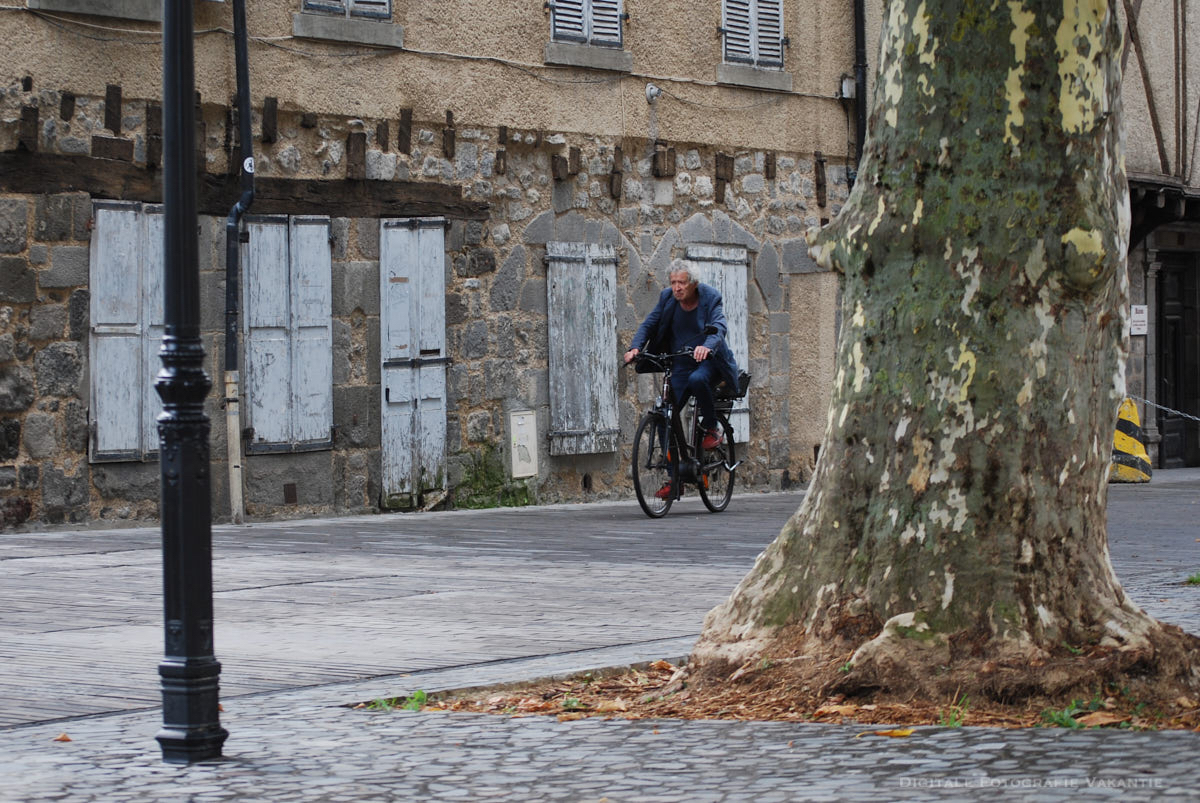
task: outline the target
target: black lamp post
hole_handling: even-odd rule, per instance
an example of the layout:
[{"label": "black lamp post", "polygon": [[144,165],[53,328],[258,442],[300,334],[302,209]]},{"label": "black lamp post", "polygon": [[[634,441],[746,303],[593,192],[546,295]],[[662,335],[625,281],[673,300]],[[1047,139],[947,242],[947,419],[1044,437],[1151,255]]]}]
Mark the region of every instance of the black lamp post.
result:
[{"label": "black lamp post", "polygon": [[165,656],[159,667],[163,700],[163,727],[157,736],[165,762],[188,764],[220,756],[227,732],[220,726],[218,708],[219,663],[215,659],[213,645],[211,518],[209,424],[203,403],[212,384],[203,369],[204,350],[200,337],[197,238],[192,0],[163,0],[163,72],[164,315],[165,330],[160,355],[163,365],[154,384],[164,406],[158,421],[161,476],[161,511],[164,578]]}]

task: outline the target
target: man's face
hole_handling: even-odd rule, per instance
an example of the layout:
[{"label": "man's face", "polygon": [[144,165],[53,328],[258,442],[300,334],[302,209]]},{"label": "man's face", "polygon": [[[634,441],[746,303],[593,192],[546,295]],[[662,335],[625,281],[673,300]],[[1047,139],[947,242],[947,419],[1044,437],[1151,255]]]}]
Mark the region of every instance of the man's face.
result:
[{"label": "man's face", "polygon": [[669,278],[672,292],[675,299],[681,302],[688,301],[690,297],[696,293],[696,286],[690,283],[690,279],[686,273],[672,273]]}]

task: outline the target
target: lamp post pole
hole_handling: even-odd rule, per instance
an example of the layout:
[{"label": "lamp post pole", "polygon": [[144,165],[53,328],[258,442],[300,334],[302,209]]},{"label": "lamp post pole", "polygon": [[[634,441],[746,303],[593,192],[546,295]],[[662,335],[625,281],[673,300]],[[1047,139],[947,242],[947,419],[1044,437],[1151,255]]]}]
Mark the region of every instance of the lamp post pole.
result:
[{"label": "lamp post pole", "polygon": [[220,726],[218,708],[219,662],[215,660],[213,644],[211,519],[209,424],[203,403],[212,384],[203,369],[204,350],[200,336],[197,237],[192,0],[163,0],[163,69],[164,335],[160,352],[162,367],[154,384],[164,406],[158,421],[160,465],[165,631],[164,659],[159,664],[163,702],[163,727],[157,736],[165,762],[187,764],[219,757],[227,732]]}]

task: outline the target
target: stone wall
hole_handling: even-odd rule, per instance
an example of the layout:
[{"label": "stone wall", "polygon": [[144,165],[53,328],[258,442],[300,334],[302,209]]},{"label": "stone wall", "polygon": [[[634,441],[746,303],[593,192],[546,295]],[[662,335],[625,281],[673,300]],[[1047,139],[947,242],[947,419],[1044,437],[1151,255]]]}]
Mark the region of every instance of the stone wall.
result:
[{"label": "stone wall", "polygon": [[[829,389],[822,384],[832,365],[832,332],[837,283],[808,260],[803,231],[833,215],[848,191],[843,167],[828,167],[826,206],[817,204],[816,169],[810,154],[744,151],[709,143],[670,143],[674,160],[654,162],[662,142],[488,128],[457,128],[451,156],[441,123],[414,123],[410,153],[397,152],[394,129],[385,141],[379,121],[280,112],[276,142],[256,145],[259,177],[341,179],[359,169],[372,181],[417,181],[460,189],[463,198],[487,205],[488,220],[450,218],[445,235],[448,439],[448,499],[481,453],[507,449],[509,411],[536,411],[540,474],[524,484],[537,502],[631,497],[627,455],[637,418],[657,393],[653,380],[622,368],[619,377],[621,449],[615,453],[554,458],[548,452],[549,398],[545,245],[554,240],[613,245],[618,255],[617,343],[622,351],[666,284],[668,264],[694,244],[736,245],[747,249],[752,435],[738,479],[739,487],[779,488],[809,476]],[[158,463],[88,463],[88,243],[93,195],[76,191],[36,195],[7,192],[0,186],[0,509],[4,525],[152,518],[157,510]],[[345,217],[331,207],[334,440],[329,451],[244,458],[247,514],[261,517],[376,511],[380,495],[379,217]],[[220,403],[224,317],[224,219],[203,215],[199,233],[203,332],[213,390],[211,401],[214,518],[228,518],[224,417]],[[88,145],[82,133],[102,129],[103,98],[77,98],[70,122],[45,114],[39,148],[50,153]],[[227,109],[205,106],[204,164],[209,171],[225,171],[233,146],[226,135]],[[148,158],[145,106],[128,100],[120,136],[133,143],[131,163],[140,168]],[[52,113],[60,98],[44,91],[3,98],[4,121],[17,106],[35,104]],[[366,150],[356,158],[346,146],[352,134],[365,134]],[[0,141],[13,145],[12,124],[0,124]],[[731,157],[730,172],[719,178],[722,157]]]}]

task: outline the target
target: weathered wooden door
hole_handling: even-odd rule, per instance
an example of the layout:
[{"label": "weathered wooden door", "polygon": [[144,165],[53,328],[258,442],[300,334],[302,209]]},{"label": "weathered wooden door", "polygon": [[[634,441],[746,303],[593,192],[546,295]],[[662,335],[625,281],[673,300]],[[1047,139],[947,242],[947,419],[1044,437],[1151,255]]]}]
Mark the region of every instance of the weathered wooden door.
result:
[{"label": "weathered wooden door", "polygon": [[1200,425],[1185,416],[1200,416],[1200,291],[1195,260],[1191,255],[1162,254],[1158,293],[1160,306],[1158,320],[1159,363],[1158,402],[1171,410],[1158,410],[1158,427],[1162,438],[1159,448],[1159,461],[1162,468],[1176,468],[1200,465]]},{"label": "weathered wooden door", "polygon": [[[748,255],[744,248],[722,246],[695,245],[687,247],[686,261],[696,279],[717,289],[722,295],[727,327],[727,343],[731,348],[741,370],[748,370],[748,301],[747,297]],[[736,402],[729,418],[734,430],[736,443],[748,442],[750,420],[749,401],[748,396]]]},{"label": "weathered wooden door", "polygon": [[392,509],[415,507],[421,504],[423,494],[445,488],[446,391],[444,219],[440,218],[384,219],[380,228],[381,378],[382,490],[381,507]]}]

